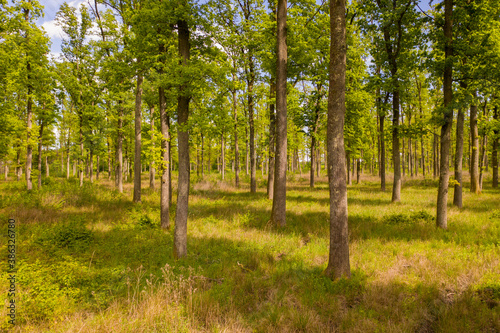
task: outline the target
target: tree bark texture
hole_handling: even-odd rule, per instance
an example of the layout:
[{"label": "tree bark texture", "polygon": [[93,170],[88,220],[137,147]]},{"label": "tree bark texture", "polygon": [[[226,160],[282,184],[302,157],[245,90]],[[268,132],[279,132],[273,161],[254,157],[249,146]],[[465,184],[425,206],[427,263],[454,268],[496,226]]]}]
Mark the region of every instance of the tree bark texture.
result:
[{"label": "tree bark texture", "polygon": [[[178,183],[178,190],[175,229],[174,234],[174,257],[178,259],[187,256],[187,228],[188,208],[190,173],[189,146],[188,120],[189,112],[189,106],[190,96],[188,96],[186,85],[182,84],[179,89],[178,104],[177,113],[178,111],[178,154],[179,158]],[[187,66],[190,54],[189,35],[189,31],[187,21],[183,20],[177,21],[178,31],[178,42],[179,52],[182,58],[182,66]]]},{"label": "tree bark texture", "polygon": [[330,237],[329,260],[325,273],[329,278],[336,279],[344,277],[349,278],[350,274],[348,233],[347,188],[346,184],[345,153],[343,129],[345,116],[345,89],[346,55],[347,48],[346,43],[345,0],[330,0],[330,15],[331,39],[329,77],[328,118],[327,122],[328,170],[330,201]]},{"label": "tree bark texture", "polygon": [[444,0],[445,8],[445,21],[444,25],[445,47],[445,64],[443,78],[444,112],[444,122],[441,128],[441,152],[438,193],[437,203],[436,226],[443,229],[447,229],[447,205],[449,178],[449,162],[450,158],[451,130],[453,121],[452,96],[452,68],[451,58],[453,50],[452,47],[452,16],[453,0]]},{"label": "tree bark texture", "polygon": [[286,182],[287,160],[287,96],[286,92],[287,78],[287,0],[278,0],[277,11],[277,51],[276,86],[276,148],[275,167],[274,188],[271,221],[282,228],[286,225]]}]

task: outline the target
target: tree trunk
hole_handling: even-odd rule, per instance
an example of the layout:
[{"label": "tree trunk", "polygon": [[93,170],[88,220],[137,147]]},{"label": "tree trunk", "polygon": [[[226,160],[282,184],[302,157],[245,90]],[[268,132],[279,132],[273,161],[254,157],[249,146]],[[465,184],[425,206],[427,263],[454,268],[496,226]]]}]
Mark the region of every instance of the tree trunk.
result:
[{"label": "tree trunk", "polygon": [[201,171],[202,179],[204,176],[204,171],[205,167],[204,162],[204,137],[202,133],[201,136],[201,166],[202,166]]},{"label": "tree trunk", "polygon": [[[274,188],[275,166],[275,150],[276,128],[276,124],[275,103],[271,102],[269,106],[270,117],[269,134],[269,153],[268,170],[268,174],[267,195],[269,200],[273,199],[274,195]],[[275,78],[271,76],[270,85],[270,100],[274,100],[276,93],[276,85]]]},{"label": "tree trunk", "polygon": [[44,123],[42,120],[39,128],[38,145],[38,185],[38,189],[41,189],[42,183],[42,139],[44,127]]},{"label": "tree trunk", "polygon": [[166,101],[164,89],[161,85],[158,89],[159,99],[159,105],[161,129],[161,162],[160,166],[161,176],[161,191],[160,195],[161,225],[162,229],[170,229],[170,218],[169,214],[170,204],[170,175],[169,171],[170,167],[170,150],[169,148],[170,144],[169,123],[166,108]]},{"label": "tree trunk", "polygon": [[[500,141],[499,130],[497,126],[493,131],[494,135],[493,137],[492,150],[492,186],[494,188],[498,188],[498,167],[499,169],[498,153]],[[498,106],[494,106],[494,113],[493,117],[497,124],[500,120],[500,113],[498,110]]]},{"label": "tree trunk", "polygon": [[464,120],[464,113],[462,107],[458,111],[457,119],[456,138],[456,149],[454,169],[455,177],[457,184],[454,185],[454,197],[453,204],[461,209],[463,207],[462,196],[462,190],[463,186],[462,179],[463,150],[463,142]]},{"label": "tree trunk", "polygon": [[[179,158],[178,183],[176,218],[174,236],[174,257],[177,259],[187,256],[187,229],[188,207],[189,192],[190,174],[189,169],[190,165],[189,156],[189,136],[188,127],[189,105],[190,97],[185,86],[181,85],[179,89],[178,104],[177,110],[178,114],[178,154]],[[177,21],[178,29],[178,40],[179,52],[182,58],[182,65],[187,67],[190,54],[189,35],[189,31],[187,21],[183,20]]]},{"label": "tree trunk", "polygon": [[256,193],[256,162],[255,139],[254,116],[254,102],[253,89],[255,77],[254,68],[254,63],[253,56],[250,51],[248,55],[249,67],[249,76],[247,80],[248,88],[248,108],[250,143],[249,141],[250,151],[250,192],[252,193]]},{"label": "tree trunk", "polygon": [[89,165],[90,178],[90,182],[93,183],[93,150],[90,150]]},{"label": "tree trunk", "polygon": [[221,135],[221,157],[220,155],[221,161],[221,171],[222,179],[224,182],[225,176],[225,167],[226,169],[225,160],[225,147],[224,132],[222,132]]},{"label": "tree trunk", "polygon": [[287,0],[278,0],[277,9],[277,57],[276,80],[276,148],[275,169],[274,188],[271,221],[279,227],[284,227],[286,224],[286,185],[287,151],[287,90]]},{"label": "tree trunk", "polygon": [[451,131],[453,120],[452,97],[452,64],[449,60],[453,53],[452,44],[452,16],[453,0],[444,0],[445,12],[444,32],[445,42],[445,62],[443,78],[444,112],[444,122],[441,129],[441,146],[440,173],[438,191],[437,205],[436,226],[443,229],[447,229],[447,203],[449,179],[449,167],[451,135]]},{"label": "tree trunk", "polygon": [[117,144],[117,169],[116,171],[117,183],[118,192],[123,193],[123,106],[120,100],[119,105],[118,125]]},{"label": "tree trunk", "polygon": [[345,159],[346,163],[345,163],[347,167],[347,183],[348,185],[352,185],[352,180],[351,173],[350,168],[351,170],[350,153],[351,152],[347,152]]},{"label": "tree trunk", "polygon": [[350,278],[350,272],[348,234],[347,189],[345,176],[346,176],[345,164],[343,162],[345,156],[343,127],[345,115],[345,97],[346,47],[345,0],[330,0],[330,7],[331,45],[330,50],[328,116],[327,124],[328,164],[328,173],[330,192],[330,237],[329,260],[325,275],[333,279],[345,277]]},{"label": "tree trunk", "polygon": [[141,140],[142,118],[141,110],[142,106],[142,96],[143,88],[142,90],[143,76],[139,73],[137,76],[136,92],[135,103],[135,141],[134,164],[134,187],[133,202],[141,202]]},{"label": "tree trunk", "polygon": [[83,185],[84,174],[83,161],[84,152],[83,137],[83,120],[82,115],[80,112],[79,119],[79,127],[80,125],[79,132],[80,152],[79,161],[78,159],[78,164],[79,186],[82,187]]},{"label": "tree trunk", "polygon": [[[235,187],[238,188],[240,187],[240,182],[239,175],[240,169],[239,162],[239,158],[238,135],[238,127],[237,106],[237,102],[236,89],[233,89],[232,94],[233,110],[234,132],[234,161],[235,183]],[[233,82],[236,83],[236,75],[233,71]],[[234,67],[236,67],[236,63],[234,63]]]},{"label": "tree trunk", "polygon": [[[154,105],[150,105],[150,127],[152,147],[152,149],[153,153],[155,150],[155,143],[154,130],[155,132],[154,125]],[[154,152],[150,162],[149,172],[150,184],[150,189],[155,189],[155,167]]]},{"label": "tree trunk", "polygon": [[486,162],[487,137],[486,133],[485,133],[482,138],[481,149],[480,163],[479,168],[480,172],[479,177],[479,184],[481,191],[483,187],[483,174],[484,165],[485,167],[487,160]]},{"label": "tree trunk", "polygon": [[470,123],[471,143],[472,147],[471,160],[471,166],[470,170],[471,176],[471,192],[479,195],[481,191],[479,181],[479,146],[478,121],[478,110],[477,105],[471,105],[470,110]]},{"label": "tree trunk", "polygon": [[100,179],[99,178],[100,170],[100,157],[98,154],[96,157],[96,180]]},{"label": "tree trunk", "polygon": [[385,114],[381,114],[379,117],[380,123],[380,157],[380,170],[381,186],[381,190],[384,191],[386,190],[386,162],[385,164],[386,158],[385,143],[384,134],[384,130]]}]

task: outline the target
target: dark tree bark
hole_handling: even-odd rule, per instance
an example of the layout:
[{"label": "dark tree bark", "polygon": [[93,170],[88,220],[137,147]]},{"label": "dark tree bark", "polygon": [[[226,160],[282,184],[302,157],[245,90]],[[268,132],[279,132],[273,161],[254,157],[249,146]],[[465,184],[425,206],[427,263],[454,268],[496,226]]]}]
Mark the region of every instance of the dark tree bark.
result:
[{"label": "dark tree bark", "polygon": [[[494,133],[492,147],[492,187],[494,188],[498,188],[498,167],[499,169],[498,153],[500,140],[499,131],[498,127],[496,127],[493,132]],[[498,110],[498,106],[496,105],[495,104],[493,118],[498,122],[500,119],[500,113]]]},{"label": "dark tree bark", "polygon": [[344,165],[345,154],[343,130],[345,115],[345,84],[346,62],[346,43],[345,0],[330,0],[331,47],[330,51],[328,113],[327,129],[328,161],[328,174],[330,190],[330,237],[329,260],[325,275],[333,279],[345,277],[350,278],[348,231],[347,193],[345,163]]},{"label": "dark tree bark", "polygon": [[445,38],[445,62],[443,78],[444,112],[443,116],[444,120],[441,130],[441,146],[440,173],[438,191],[437,205],[436,226],[443,229],[447,229],[447,203],[449,179],[449,161],[450,159],[451,131],[453,120],[452,97],[452,66],[451,57],[453,52],[452,20],[453,0],[444,0],[445,8],[444,36]]},{"label": "dark tree bark", "polygon": [[[184,84],[179,87],[178,106],[177,110],[178,114],[178,146],[179,164],[178,189],[176,217],[174,236],[174,257],[177,259],[187,256],[187,228],[188,206],[189,193],[190,173],[189,146],[188,120],[189,112],[189,105],[190,97]],[[189,32],[187,21],[183,20],[177,21],[178,31],[178,44],[179,52],[182,58],[182,66],[187,66],[190,55]]]},{"label": "dark tree bark", "polygon": [[455,175],[455,180],[459,183],[454,185],[454,197],[453,204],[461,209],[463,207],[462,196],[462,191],[463,185],[462,181],[463,147],[464,118],[464,113],[461,107],[458,111],[457,119],[456,138],[456,148],[454,169]]},{"label": "dark tree bark", "polygon": [[[269,106],[270,117],[269,138],[269,150],[268,173],[268,180],[267,189],[268,199],[273,199],[274,193],[275,162],[275,148],[276,128],[276,124],[275,103],[271,102]],[[270,87],[270,98],[271,100],[275,98],[276,91],[276,87],[275,78],[271,76]]]},{"label": "dark tree bark", "polygon": [[271,218],[271,222],[283,228],[286,224],[286,182],[287,160],[287,102],[286,98],[287,72],[287,0],[278,0],[277,9],[277,57],[276,80],[276,147],[275,170],[273,201]]},{"label": "dark tree bark", "polygon": [[[31,174],[33,153],[33,149],[30,140],[31,140],[32,118],[32,107],[33,103],[31,95],[32,91],[31,76],[31,65],[29,60],[26,65],[27,73],[27,98],[28,96],[27,105],[27,149],[26,170],[27,190],[31,191],[33,187]],[[29,8],[25,8],[24,11],[25,21],[29,23]],[[26,31],[26,40],[28,40],[30,35]]]},{"label": "dark tree bark", "polygon": [[470,128],[472,152],[471,153],[471,165],[470,169],[471,183],[471,192],[479,195],[481,191],[479,181],[479,144],[478,123],[478,110],[477,105],[473,104],[470,108]]},{"label": "dark tree bark", "polygon": [[134,187],[133,202],[141,202],[141,139],[142,117],[141,111],[142,105],[142,94],[143,90],[142,87],[143,77],[140,73],[137,76],[136,94],[135,103],[135,142],[134,165]]}]

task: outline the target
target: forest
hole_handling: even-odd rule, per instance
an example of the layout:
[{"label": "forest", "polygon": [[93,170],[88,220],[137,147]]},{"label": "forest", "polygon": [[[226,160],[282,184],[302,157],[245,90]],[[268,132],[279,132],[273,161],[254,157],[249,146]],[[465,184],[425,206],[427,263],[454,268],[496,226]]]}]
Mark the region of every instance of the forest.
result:
[{"label": "forest", "polygon": [[0,0],[0,271],[3,302],[0,331],[25,332],[500,332],[500,192],[498,181],[500,130],[500,0],[201,0],[76,0],[70,1]]}]

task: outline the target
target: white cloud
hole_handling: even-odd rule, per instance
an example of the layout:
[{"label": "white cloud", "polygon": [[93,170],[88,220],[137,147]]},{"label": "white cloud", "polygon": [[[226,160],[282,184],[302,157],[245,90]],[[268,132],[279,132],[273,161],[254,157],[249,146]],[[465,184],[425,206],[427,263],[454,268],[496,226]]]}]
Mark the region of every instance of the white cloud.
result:
[{"label": "white cloud", "polygon": [[55,20],[45,22],[41,25],[44,30],[45,30],[47,34],[51,39],[55,38],[59,38],[62,39],[67,37],[67,36],[63,31],[61,27],[57,25]]}]

